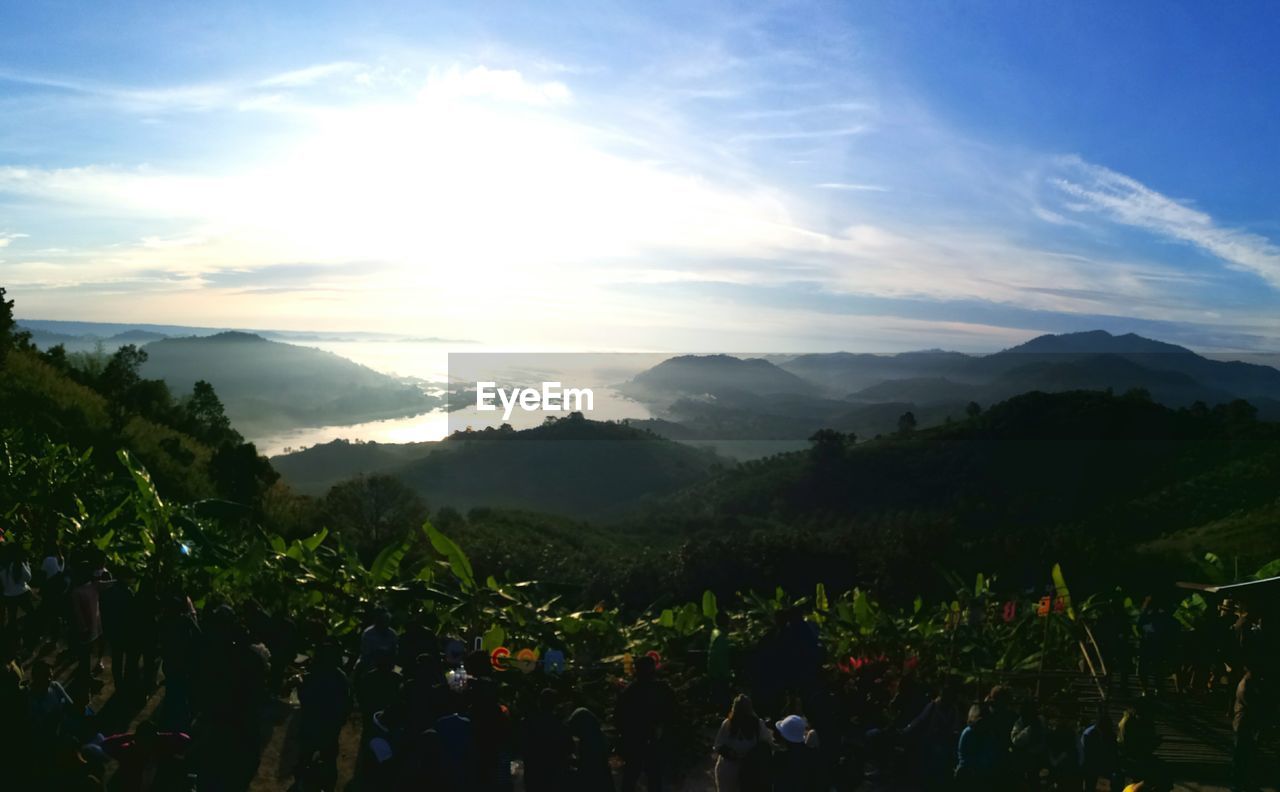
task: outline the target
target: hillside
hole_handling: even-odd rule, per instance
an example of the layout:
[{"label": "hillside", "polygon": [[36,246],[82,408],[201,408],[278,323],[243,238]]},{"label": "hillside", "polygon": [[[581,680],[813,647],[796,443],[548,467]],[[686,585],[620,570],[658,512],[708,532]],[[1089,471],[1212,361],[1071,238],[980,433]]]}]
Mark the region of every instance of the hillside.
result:
[{"label": "hillside", "polygon": [[[1135,545],[1273,505],[1280,474],[1280,426],[1255,421],[1247,406],[1236,405],[1212,411],[1172,410],[1142,397],[1074,392],[1024,395],[1000,404],[974,419],[852,446],[839,443],[838,434],[810,450],[749,463],[667,499],[658,517],[674,526],[744,524],[813,531],[827,554],[846,556],[851,575],[873,577],[883,584],[921,564],[980,565],[999,557],[1001,570],[1038,568],[1053,558],[1104,565],[1130,558]],[[1252,548],[1258,557],[1280,555],[1280,534],[1273,531],[1266,546]]]},{"label": "hillside", "polygon": [[442,444],[433,442],[396,444],[392,443],[356,442],[340,439],[294,452],[272,457],[272,464],[293,489],[306,495],[322,495],[332,486],[340,481],[358,476],[376,474],[420,458],[440,448]]},{"label": "hillside", "polygon": [[[35,442],[37,438],[75,451],[84,466],[118,474],[121,470],[116,451],[124,448],[148,469],[152,479],[164,497],[189,500],[222,498],[249,505],[278,478],[267,462],[227,424],[213,391],[203,391],[201,398],[175,402],[163,383],[139,378],[136,368],[137,358],[123,353],[112,356],[98,372],[75,369],[64,356],[42,353],[22,342],[0,351],[0,415],[4,416],[0,439],[8,432],[22,442]],[[66,497],[61,481],[49,479],[42,483],[37,512]],[[16,505],[0,503],[0,516]]]},{"label": "hillside", "polygon": [[716,455],[623,425],[591,421],[572,416],[524,431],[498,430],[456,433],[440,443],[405,445],[332,443],[274,458],[273,463],[289,483],[316,494],[350,475],[379,473],[394,476],[420,496],[431,508],[450,507],[463,510],[479,507],[521,509],[575,517],[606,517],[626,513],[648,498],[668,494],[706,478],[724,463]]},{"label": "hillside", "polygon": [[671,358],[637,375],[619,390],[635,399],[652,403],[669,403],[685,397],[705,398],[710,397],[722,401],[731,401],[744,396],[768,397],[783,394],[809,394],[816,391],[812,384],[764,359],[735,357],[728,355],[686,355]]},{"label": "hillside", "polygon": [[424,393],[418,386],[390,377],[326,351],[267,340],[251,333],[229,332],[202,337],[170,338],[145,345],[148,358],[141,371],[146,376],[164,380],[174,392],[188,393],[197,380],[210,381],[222,399],[228,416],[241,432],[251,437],[296,427],[352,423],[417,414],[438,406],[439,400]]}]

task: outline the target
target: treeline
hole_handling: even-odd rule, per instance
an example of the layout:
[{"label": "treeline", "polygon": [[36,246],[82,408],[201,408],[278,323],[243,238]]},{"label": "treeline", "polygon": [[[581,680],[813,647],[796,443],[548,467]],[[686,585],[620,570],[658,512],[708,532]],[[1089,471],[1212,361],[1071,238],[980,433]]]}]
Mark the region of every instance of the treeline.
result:
[{"label": "treeline", "polygon": [[264,458],[231,426],[219,397],[208,382],[197,382],[191,394],[175,396],[164,382],[139,375],[147,353],[133,345],[124,345],[109,355],[82,352],[68,353],[60,344],[42,352],[33,346],[27,333],[18,331],[13,314],[14,303],[0,290],[0,403],[6,428],[29,430],[78,448],[91,448],[105,466],[115,465],[115,449],[128,448],[146,464],[164,495],[184,500],[217,497],[253,507],[279,477]]}]

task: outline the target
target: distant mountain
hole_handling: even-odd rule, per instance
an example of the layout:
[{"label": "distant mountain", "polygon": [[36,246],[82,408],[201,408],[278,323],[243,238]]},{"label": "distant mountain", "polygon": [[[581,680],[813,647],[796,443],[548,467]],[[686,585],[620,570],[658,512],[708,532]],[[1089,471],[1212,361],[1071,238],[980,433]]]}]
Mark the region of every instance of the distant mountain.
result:
[{"label": "distant mountain", "polygon": [[273,464],[289,483],[315,495],[351,475],[379,473],[395,476],[419,494],[433,508],[448,506],[463,510],[479,507],[526,509],[574,517],[602,517],[620,515],[648,500],[700,482],[726,463],[716,455],[624,425],[569,417],[521,431],[490,429],[478,432],[459,432],[442,441],[405,446],[336,442],[273,458]]},{"label": "distant mountain", "polygon": [[697,398],[708,397],[729,401],[742,398],[775,396],[781,394],[812,394],[816,390],[812,384],[766,360],[755,358],[744,359],[726,355],[686,355],[669,359],[639,374],[620,388],[623,393],[640,401],[666,403],[689,397]]},{"label": "distant mountain", "polygon": [[970,384],[957,382],[943,377],[914,377],[908,378],[887,380],[868,387],[849,395],[848,399],[852,401],[869,402],[904,402],[922,405],[949,403],[970,399],[978,394],[978,388]]},{"label": "distant mountain", "polygon": [[148,343],[144,348],[149,358],[142,368],[143,377],[163,379],[176,394],[189,393],[196,381],[205,379],[215,387],[233,424],[249,438],[296,427],[354,423],[422,413],[439,405],[439,399],[426,394],[417,385],[393,378],[324,350],[276,342],[244,332],[228,332],[202,337],[172,338]]},{"label": "distant mountain", "polygon": [[782,364],[785,369],[829,390],[836,390],[860,400],[912,396],[911,401],[946,401],[940,379],[956,383],[956,401],[970,395],[993,402],[1033,390],[1052,392],[1085,389],[1125,391],[1134,388],[1147,388],[1160,403],[1183,407],[1197,400],[1215,403],[1240,398],[1252,400],[1266,413],[1274,400],[1280,399],[1280,371],[1272,366],[1207,358],[1183,347],[1129,334],[1115,335],[1102,330],[1040,337],[991,355],[973,356],[952,352],[932,351],[885,355],[839,353],[801,356]]},{"label": "distant mountain", "polygon": [[[287,342],[359,342],[363,341],[465,344],[476,343],[470,340],[422,336],[406,336],[381,332],[347,331],[274,330],[266,329],[190,326],[144,323],[93,322],[36,319],[22,319],[17,321],[21,327],[41,337],[67,339],[81,346],[91,346],[98,341],[111,341],[121,338],[123,343],[135,343],[139,340],[149,341],[169,337],[203,337],[230,331],[248,332],[272,340]],[[38,340],[36,346],[46,347]]]},{"label": "distant mountain", "polygon": [[152,331],[137,329],[122,332],[109,337],[106,341],[122,344],[144,344],[153,341],[161,340],[170,337],[166,334]]},{"label": "distant mountain", "polygon": [[781,364],[782,368],[826,390],[830,395],[841,396],[868,388],[889,380],[936,378],[957,380],[963,377],[967,366],[974,358],[963,353],[938,350],[926,350],[888,355],[840,352],[801,355]]},{"label": "distant mountain", "polygon": [[635,377],[624,392],[656,406],[654,420],[643,425],[664,436],[688,442],[803,440],[822,427],[855,434],[864,439],[894,432],[901,414],[912,411],[921,427],[963,417],[970,400],[986,406],[1029,392],[1110,391],[1145,390],[1157,403],[1182,408],[1201,401],[1210,406],[1243,398],[1250,401],[1265,420],[1280,419],[1280,371],[1270,366],[1206,358],[1182,347],[1131,334],[1119,335],[1096,331],[1040,337],[985,357],[935,349],[888,355],[843,352],[802,355],[773,364],[762,360],[743,360],[725,355],[674,357]]}]

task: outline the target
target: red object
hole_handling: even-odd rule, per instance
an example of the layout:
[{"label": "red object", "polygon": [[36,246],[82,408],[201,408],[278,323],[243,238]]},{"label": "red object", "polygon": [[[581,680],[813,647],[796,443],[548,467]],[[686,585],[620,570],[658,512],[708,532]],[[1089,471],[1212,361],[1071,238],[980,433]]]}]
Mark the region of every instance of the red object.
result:
[{"label": "red object", "polygon": [[1003,619],[1006,623],[1010,623],[1016,619],[1017,607],[1016,601],[1010,600],[1004,604],[1003,611]]},{"label": "red object", "polygon": [[509,649],[500,646],[496,648],[491,652],[490,659],[492,667],[496,670],[501,671],[505,671],[507,667],[504,660],[509,657],[511,653]]},{"label": "red object", "polygon": [[650,650],[646,652],[646,656],[650,657],[654,662],[656,668],[662,668],[661,655],[655,650]]}]

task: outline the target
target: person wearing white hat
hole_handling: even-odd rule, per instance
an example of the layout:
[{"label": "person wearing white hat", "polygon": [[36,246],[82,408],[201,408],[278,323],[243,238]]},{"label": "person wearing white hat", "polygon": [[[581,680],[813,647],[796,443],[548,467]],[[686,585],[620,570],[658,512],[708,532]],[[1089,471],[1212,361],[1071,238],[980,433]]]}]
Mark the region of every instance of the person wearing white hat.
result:
[{"label": "person wearing white hat", "polygon": [[816,735],[810,728],[806,719],[799,715],[790,715],[776,722],[775,726],[782,741],[782,750],[775,755],[773,777],[775,789],[785,789],[797,792],[816,792],[820,789],[818,761],[816,747]]},{"label": "person wearing white hat", "polygon": [[809,730],[807,721],[800,715],[790,715],[776,723],[776,727],[781,737],[788,743],[804,744],[806,735]]}]

